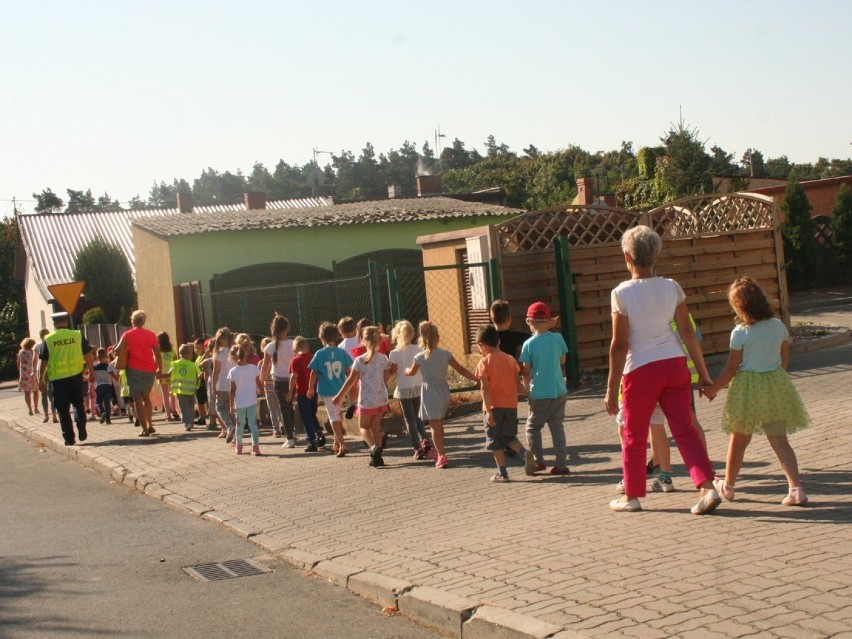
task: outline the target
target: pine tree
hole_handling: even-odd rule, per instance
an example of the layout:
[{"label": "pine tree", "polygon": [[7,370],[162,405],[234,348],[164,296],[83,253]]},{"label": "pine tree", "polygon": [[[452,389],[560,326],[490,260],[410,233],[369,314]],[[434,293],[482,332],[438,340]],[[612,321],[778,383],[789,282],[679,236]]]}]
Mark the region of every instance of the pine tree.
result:
[{"label": "pine tree", "polygon": [[839,190],[833,210],[832,229],[832,237],[837,253],[838,264],[843,274],[848,277],[852,274],[852,192],[844,183]]}]

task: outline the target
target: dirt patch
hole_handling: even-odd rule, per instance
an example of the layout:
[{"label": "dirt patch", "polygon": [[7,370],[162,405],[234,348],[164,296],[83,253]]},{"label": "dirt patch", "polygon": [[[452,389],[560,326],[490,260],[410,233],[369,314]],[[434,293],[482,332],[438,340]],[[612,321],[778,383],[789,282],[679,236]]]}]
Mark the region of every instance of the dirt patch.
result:
[{"label": "dirt patch", "polygon": [[798,322],[791,327],[791,336],[794,343],[806,342],[830,337],[844,332],[847,328],[828,324],[821,324],[809,322]]}]

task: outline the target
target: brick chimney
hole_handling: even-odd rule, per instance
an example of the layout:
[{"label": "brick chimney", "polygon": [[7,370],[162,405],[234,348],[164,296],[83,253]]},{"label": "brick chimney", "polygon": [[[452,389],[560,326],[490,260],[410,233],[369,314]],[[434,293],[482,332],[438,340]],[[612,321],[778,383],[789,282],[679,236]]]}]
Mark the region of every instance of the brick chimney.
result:
[{"label": "brick chimney", "polygon": [[416,176],[417,192],[417,197],[423,197],[441,195],[443,194],[442,179],[441,173],[436,175],[422,175]]},{"label": "brick chimney", "polygon": [[263,192],[246,192],[244,195],[244,203],[247,210],[257,210],[266,208],[266,194]]},{"label": "brick chimney", "polygon": [[577,199],[579,205],[584,206],[591,205],[594,200],[594,185],[593,178],[586,177],[576,179],[578,191]]},{"label": "brick chimney", "polygon": [[192,193],[188,191],[184,192],[177,192],[177,207],[180,213],[191,213],[193,210],[193,204]]}]

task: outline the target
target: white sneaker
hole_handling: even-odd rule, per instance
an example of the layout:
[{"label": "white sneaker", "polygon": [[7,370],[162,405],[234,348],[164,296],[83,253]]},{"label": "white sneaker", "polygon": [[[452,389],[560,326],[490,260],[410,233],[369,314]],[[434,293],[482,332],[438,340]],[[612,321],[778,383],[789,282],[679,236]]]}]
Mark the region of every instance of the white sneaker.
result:
[{"label": "white sneaker", "polygon": [[287,439],[285,443],[282,446],[282,448],[287,449],[291,449],[295,448],[296,444],[295,440],[293,439]]},{"label": "white sneaker", "polygon": [[608,506],[613,510],[619,512],[632,512],[641,511],[641,504],[637,498],[627,499],[624,497],[616,500],[612,500]]},{"label": "white sneaker", "polygon": [[666,480],[662,481],[658,478],[654,480],[651,486],[652,492],[663,492],[667,493],[675,491],[671,478],[667,478]]},{"label": "white sneaker", "polygon": [[697,515],[711,514],[721,502],[722,499],[718,492],[714,489],[704,489],[704,490],[700,499],[691,509],[691,513]]},{"label": "white sneaker", "polygon": [[624,481],[622,478],[616,486],[616,492],[619,494],[625,494]]}]

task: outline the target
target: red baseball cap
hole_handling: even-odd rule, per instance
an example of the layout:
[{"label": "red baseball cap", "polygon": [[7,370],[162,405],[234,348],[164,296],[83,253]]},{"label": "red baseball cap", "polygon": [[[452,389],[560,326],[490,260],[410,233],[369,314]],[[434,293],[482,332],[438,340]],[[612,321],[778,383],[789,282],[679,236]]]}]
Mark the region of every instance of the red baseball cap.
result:
[{"label": "red baseball cap", "polygon": [[551,319],[551,312],[548,306],[542,302],[536,302],[528,307],[526,315],[527,319],[542,320],[547,320]]}]

